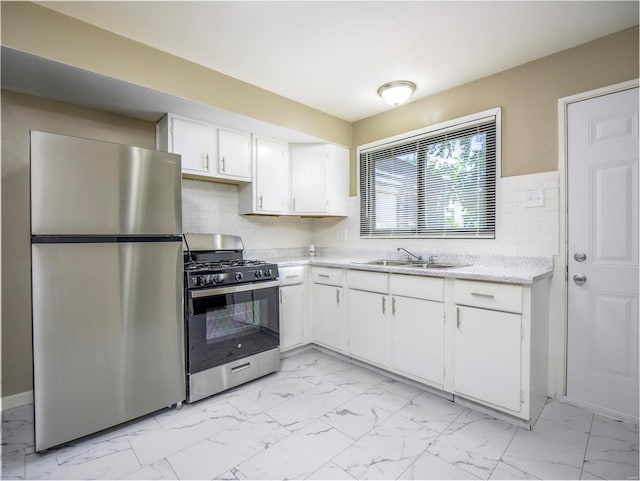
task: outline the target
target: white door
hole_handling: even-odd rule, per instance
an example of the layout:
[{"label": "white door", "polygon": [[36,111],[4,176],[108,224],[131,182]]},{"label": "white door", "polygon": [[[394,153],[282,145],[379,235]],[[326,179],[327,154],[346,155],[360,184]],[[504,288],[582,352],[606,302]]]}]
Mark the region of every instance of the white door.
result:
[{"label": "white door", "polygon": [[568,310],[567,398],[607,410],[637,417],[638,411],[638,148],[638,87],[620,92],[570,104],[568,110]]}]

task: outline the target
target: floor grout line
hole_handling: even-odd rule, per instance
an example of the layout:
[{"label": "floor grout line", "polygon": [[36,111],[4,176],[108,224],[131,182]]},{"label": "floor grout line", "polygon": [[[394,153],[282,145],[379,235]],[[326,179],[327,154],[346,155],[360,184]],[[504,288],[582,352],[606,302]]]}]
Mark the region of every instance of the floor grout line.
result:
[{"label": "floor grout line", "polygon": [[582,463],[581,464],[579,478],[581,480],[583,475],[585,462],[586,462],[586,453],[587,455],[589,445],[591,441],[592,432],[594,419],[595,419],[595,415],[592,415],[591,421],[588,434],[587,442],[585,446]]}]

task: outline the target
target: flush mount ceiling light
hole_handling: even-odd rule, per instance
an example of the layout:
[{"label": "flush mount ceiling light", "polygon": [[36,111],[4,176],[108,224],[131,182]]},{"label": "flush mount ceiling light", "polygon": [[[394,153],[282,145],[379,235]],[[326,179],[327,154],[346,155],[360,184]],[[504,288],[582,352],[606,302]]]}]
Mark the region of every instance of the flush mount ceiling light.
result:
[{"label": "flush mount ceiling light", "polygon": [[400,105],[407,101],[416,89],[416,85],[412,82],[404,80],[393,81],[380,86],[377,92],[380,97],[388,104],[394,106]]}]

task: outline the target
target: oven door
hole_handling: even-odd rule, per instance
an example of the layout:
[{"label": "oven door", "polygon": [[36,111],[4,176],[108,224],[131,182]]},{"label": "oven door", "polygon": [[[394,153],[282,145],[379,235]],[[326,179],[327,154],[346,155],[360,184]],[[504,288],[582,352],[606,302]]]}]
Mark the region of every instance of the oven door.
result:
[{"label": "oven door", "polygon": [[267,282],[187,291],[186,318],[188,338],[187,364],[189,373],[192,374],[275,348],[279,347],[279,281]]}]

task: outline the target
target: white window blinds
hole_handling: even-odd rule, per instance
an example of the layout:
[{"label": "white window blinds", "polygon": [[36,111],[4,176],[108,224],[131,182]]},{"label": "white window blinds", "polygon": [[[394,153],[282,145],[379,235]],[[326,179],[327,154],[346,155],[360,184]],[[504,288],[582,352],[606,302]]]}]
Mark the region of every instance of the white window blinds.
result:
[{"label": "white window blinds", "polygon": [[361,237],[412,237],[495,238],[496,171],[497,151],[496,117],[492,116],[473,123],[437,132],[432,132],[360,152],[360,178],[361,210],[360,229]]}]

